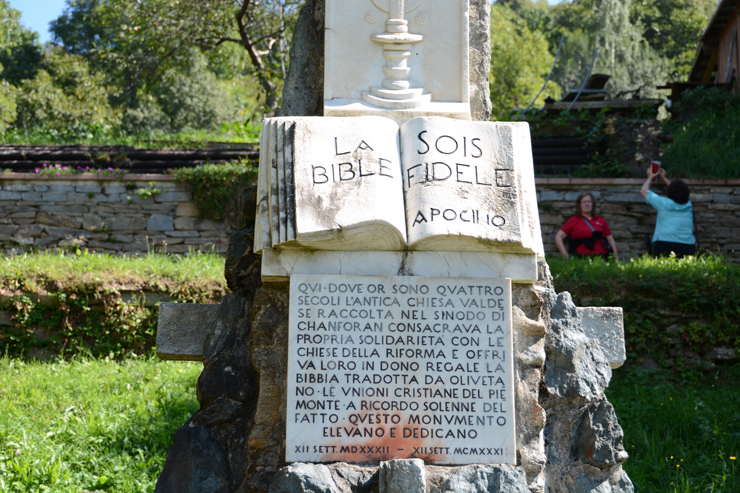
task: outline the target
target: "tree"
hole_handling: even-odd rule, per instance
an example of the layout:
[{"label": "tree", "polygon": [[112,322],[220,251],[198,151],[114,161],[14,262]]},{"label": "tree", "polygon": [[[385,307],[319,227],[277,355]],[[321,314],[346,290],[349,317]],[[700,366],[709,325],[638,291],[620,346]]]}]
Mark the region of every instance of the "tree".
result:
[{"label": "tree", "polygon": [[643,26],[643,37],[654,50],[662,57],[670,61],[671,67],[670,79],[675,80],[685,79],[690,72],[702,32],[708,24],[709,20],[717,7],[717,0],[653,0],[632,3],[631,22]]},{"label": "tree", "polygon": [[670,73],[670,62],[661,57],[643,37],[644,27],[631,17],[633,0],[581,0],[570,3],[564,2],[553,9],[556,28],[555,32],[566,36],[561,57],[554,78],[566,89],[575,89],[580,87],[587,73],[594,49],[598,48],[598,54],[591,73],[602,73],[612,75],[607,87],[612,93],[642,87],[641,96],[650,96],[655,94],[655,86],[665,81]]},{"label": "tree", "polygon": [[[497,119],[506,118],[515,106],[525,107],[533,100],[545,81],[554,59],[553,55],[549,52],[547,39],[541,32],[531,30],[523,19],[517,16],[512,9],[504,5],[493,4],[491,14],[491,95],[493,114],[492,118]],[[539,98],[540,103],[548,96],[559,97],[560,89],[556,83],[550,82]]]},{"label": "tree", "polygon": [[[55,41],[61,41],[70,51],[85,54],[110,71],[117,71],[126,92],[131,96],[140,86],[155,85],[160,74],[174,67],[189,70],[191,48],[197,47],[204,51],[213,51],[227,44],[235,44],[245,51],[254,74],[264,90],[266,110],[273,112],[277,106],[280,81],[284,76],[287,62],[288,39],[298,11],[300,0],[201,0],[197,2],[178,0],[68,0],[68,10],[51,26]],[[84,30],[75,27],[82,24],[93,24]]]},{"label": "tree", "polygon": [[39,69],[42,57],[42,50],[37,40],[38,35],[20,24],[20,12],[10,7],[6,0],[0,0],[0,64],[2,68],[0,78],[16,85],[24,80],[33,78]]}]

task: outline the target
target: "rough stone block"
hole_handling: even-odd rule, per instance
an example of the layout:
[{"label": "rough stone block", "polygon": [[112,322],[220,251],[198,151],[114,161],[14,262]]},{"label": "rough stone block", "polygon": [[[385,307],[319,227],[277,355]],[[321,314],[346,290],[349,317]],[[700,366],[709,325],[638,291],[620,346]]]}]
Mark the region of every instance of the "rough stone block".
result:
[{"label": "rough stone block", "polygon": [[134,239],[134,237],[130,235],[113,235],[113,240],[118,243],[128,244],[133,243]]},{"label": "rough stone block", "polygon": [[59,192],[49,191],[51,192],[46,192],[42,194],[42,202],[62,202],[66,201],[67,192]]},{"label": "rough stone block", "polygon": [[579,307],[578,311],[582,317],[584,332],[586,336],[596,341],[609,362],[612,369],[622,366],[626,358],[626,354],[624,333],[623,312],[622,307]]},{"label": "rough stone block", "polygon": [[7,191],[0,191],[0,200],[20,200],[21,198],[21,193],[17,192]]},{"label": "rough stone block", "polygon": [[219,310],[220,304],[161,303],[159,309],[159,316],[156,340],[156,352],[159,359],[172,360],[185,360],[198,361],[202,360],[204,342],[211,322],[215,321]]},{"label": "rough stone block", "polygon": [[87,234],[87,232],[78,230],[73,228],[62,227],[56,226],[44,225],[43,228],[46,233],[51,237],[57,240],[64,239],[68,239],[78,237]]},{"label": "rough stone block", "polygon": [[34,238],[30,237],[14,236],[13,238],[12,236],[12,241],[21,245],[33,245],[34,243]]},{"label": "rough stone block", "polygon": [[75,185],[71,183],[57,182],[49,182],[49,192],[56,193],[60,193],[75,192]]},{"label": "rough stone block", "polygon": [[544,190],[539,193],[539,201],[542,202],[561,201],[564,197],[564,193],[562,192],[550,190]]},{"label": "rough stone block", "polygon": [[100,193],[102,192],[102,187],[98,183],[94,182],[82,182],[75,185],[75,191],[78,192],[85,193],[89,192]]},{"label": "rough stone block", "polygon": [[280,470],[275,476],[269,490],[272,493],[302,493],[306,492],[327,493],[344,493],[344,491],[337,486],[328,467],[322,464],[294,463]]},{"label": "rough stone block", "polygon": [[707,202],[712,202],[713,198],[713,194],[709,193],[691,193],[690,196],[690,200],[692,203]]},{"label": "rough stone block", "polygon": [[147,223],[146,219],[142,217],[132,217],[131,220],[130,225],[130,229],[134,231],[142,231],[146,229]]},{"label": "rough stone block", "polygon": [[131,218],[123,216],[113,216],[107,223],[111,231],[124,230],[129,230],[131,222]]},{"label": "rough stone block", "polygon": [[95,214],[84,214],[82,217],[82,225],[83,229],[90,231],[99,231],[103,229],[103,223],[102,218]]},{"label": "rough stone block", "polygon": [[23,237],[39,236],[43,232],[44,226],[37,224],[25,224],[27,225],[22,225],[18,228],[17,235]]},{"label": "rough stone block", "polygon": [[174,222],[175,229],[180,230],[193,230],[195,227],[196,218],[192,217],[177,217]]},{"label": "rough stone block", "polygon": [[124,184],[118,183],[119,182],[111,183],[105,183],[103,187],[104,193],[109,195],[116,194],[128,193],[129,192]]},{"label": "rough stone block", "polygon": [[224,230],[224,224],[220,222],[215,221],[208,219],[203,219],[196,221],[195,228],[199,230],[206,230],[210,231],[217,230]]},{"label": "rough stone block", "polygon": [[35,211],[27,211],[25,212],[16,212],[9,215],[10,218],[15,219],[33,219],[37,216]]},{"label": "rough stone block", "polygon": [[622,203],[627,202],[633,202],[637,203],[644,202],[644,200],[640,194],[641,193],[605,193],[603,196],[603,200],[607,202],[618,202]]},{"label": "rough stone block", "polygon": [[104,194],[100,193],[95,195],[94,199],[96,202],[105,203],[119,203],[124,200],[120,194]]},{"label": "rough stone block", "polygon": [[167,215],[159,214],[152,214],[147,220],[146,229],[152,231],[170,231],[175,229],[173,217]]},{"label": "rough stone block", "polygon": [[163,192],[155,196],[155,202],[184,202],[188,201],[192,199],[192,195],[190,192],[174,191],[163,191]]},{"label": "rough stone block", "polygon": [[193,237],[199,237],[199,232],[192,230],[188,230],[190,231],[170,231],[165,233],[169,237],[176,237],[180,238]]},{"label": "rough stone block", "polygon": [[735,211],[740,210],[740,205],[727,203],[728,204],[720,203],[709,204],[709,210],[726,211]]},{"label": "rough stone block", "polygon": [[728,194],[718,193],[714,193],[713,196],[713,202],[715,203],[722,204],[726,204],[730,203],[731,195],[727,193]]},{"label": "rough stone block", "polygon": [[45,185],[34,185],[33,187],[33,191],[38,192],[44,192],[48,191],[49,187]]},{"label": "rough stone block", "polygon": [[3,186],[3,190],[10,191],[21,192],[25,192],[32,191],[33,189],[32,185],[28,184],[19,184],[15,183],[17,184],[10,184]]},{"label": "rough stone block", "polygon": [[29,202],[40,202],[42,198],[42,194],[38,192],[23,192],[21,195],[21,200]]},{"label": "rough stone block", "polygon": [[381,462],[379,472],[379,493],[426,493],[425,465],[423,459],[405,459],[403,460],[393,460]]},{"label": "rough stone block", "polygon": [[81,224],[80,220],[79,222],[65,216],[61,216],[53,215],[43,212],[39,212],[36,217],[36,221],[37,223],[46,225],[79,229]]},{"label": "rough stone block", "polygon": [[176,211],[176,215],[179,216],[193,217],[197,217],[199,213],[197,208],[195,204],[191,202],[183,202],[178,205]]}]

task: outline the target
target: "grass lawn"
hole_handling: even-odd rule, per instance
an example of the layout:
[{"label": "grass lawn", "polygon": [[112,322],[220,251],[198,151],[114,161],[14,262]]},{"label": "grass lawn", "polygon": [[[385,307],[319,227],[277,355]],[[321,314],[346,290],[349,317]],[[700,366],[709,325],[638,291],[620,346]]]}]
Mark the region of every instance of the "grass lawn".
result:
[{"label": "grass lawn", "polygon": [[32,492],[79,493],[83,491],[138,492],[151,492],[163,467],[174,433],[198,408],[195,393],[195,383],[203,367],[201,363],[163,362],[148,357],[132,358],[118,362],[107,359],[79,358],[51,363],[25,362],[5,357],[0,360],[0,492]]},{"label": "grass lawn", "polygon": [[615,369],[607,395],[614,406],[625,434],[624,445],[631,457],[624,465],[638,492],[685,493],[723,493],[740,492],[740,384],[740,365],[735,365],[709,375],[692,375],[682,378],[659,371],[647,371],[636,368]]}]

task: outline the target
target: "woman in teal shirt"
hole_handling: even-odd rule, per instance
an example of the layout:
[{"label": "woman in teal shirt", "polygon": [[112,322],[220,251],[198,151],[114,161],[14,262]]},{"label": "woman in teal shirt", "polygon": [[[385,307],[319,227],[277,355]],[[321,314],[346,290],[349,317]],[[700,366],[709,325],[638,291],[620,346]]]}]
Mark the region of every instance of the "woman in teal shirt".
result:
[{"label": "woman in teal shirt", "polygon": [[[653,251],[656,256],[669,254],[673,251],[678,258],[688,255],[696,254],[695,238],[693,234],[693,207],[689,199],[690,191],[686,183],[679,179],[670,181],[666,178],[664,169],[660,168],[658,174],[652,172],[648,166],[646,180],[642,186],[641,194],[648,204],[657,210],[657,216],[655,229],[652,240],[653,246]],[[660,196],[650,190],[651,183],[659,175],[667,186],[666,197]]]}]

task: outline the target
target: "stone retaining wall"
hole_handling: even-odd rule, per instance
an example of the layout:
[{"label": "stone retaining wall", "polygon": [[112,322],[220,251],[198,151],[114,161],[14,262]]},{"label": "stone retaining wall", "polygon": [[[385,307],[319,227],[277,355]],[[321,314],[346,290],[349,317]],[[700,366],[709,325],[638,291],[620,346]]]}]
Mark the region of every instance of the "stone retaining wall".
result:
[{"label": "stone retaining wall", "polygon": [[[198,218],[198,210],[191,201],[192,196],[185,186],[177,183],[168,175],[127,175],[125,181],[94,175],[74,175],[55,178],[23,173],[0,173],[0,243],[5,250],[35,247],[76,246],[104,252],[145,252],[154,246],[172,253],[183,253],[193,249],[214,249],[221,253],[225,252],[231,230],[227,223]],[[643,254],[645,250],[645,234],[653,234],[656,214],[653,208],[645,204],[639,192],[643,179],[536,179],[537,195],[546,254],[558,255],[553,236],[573,213],[575,199],[581,192],[590,191],[596,196],[598,213],[607,219],[623,258]],[[700,249],[715,252],[740,260],[740,180],[688,180],[695,212],[696,234]],[[129,182],[135,182],[139,188],[147,188],[149,182],[155,182],[161,193],[143,200],[132,190],[125,188]],[[665,188],[662,184],[655,184],[652,189],[661,195]]]},{"label": "stone retaining wall", "polygon": [[[0,173],[0,243],[5,251],[21,251],[30,247],[80,247],[101,252],[146,252],[153,247],[173,253],[182,253],[199,249],[226,252],[230,228],[225,223],[198,218],[198,211],[186,186],[176,183],[170,175],[126,175],[124,180],[92,174],[71,175],[52,177],[26,173]],[[154,182],[161,192],[143,200],[132,187],[149,188],[149,182]]]},{"label": "stone retaining wall", "polygon": [[[617,243],[622,258],[645,254],[645,234],[653,234],[657,212],[643,200],[639,192],[644,179],[536,179],[537,195],[545,250],[548,255],[559,255],[554,242],[554,236],[567,219],[574,214],[576,198],[580,193],[590,191],[596,197],[597,213],[606,219]],[[740,190],[740,180],[685,180],[691,191],[690,199],[694,207],[695,221],[695,234],[700,250],[720,253],[740,262]],[[650,189],[659,194],[664,194],[666,186],[656,183]]]}]

